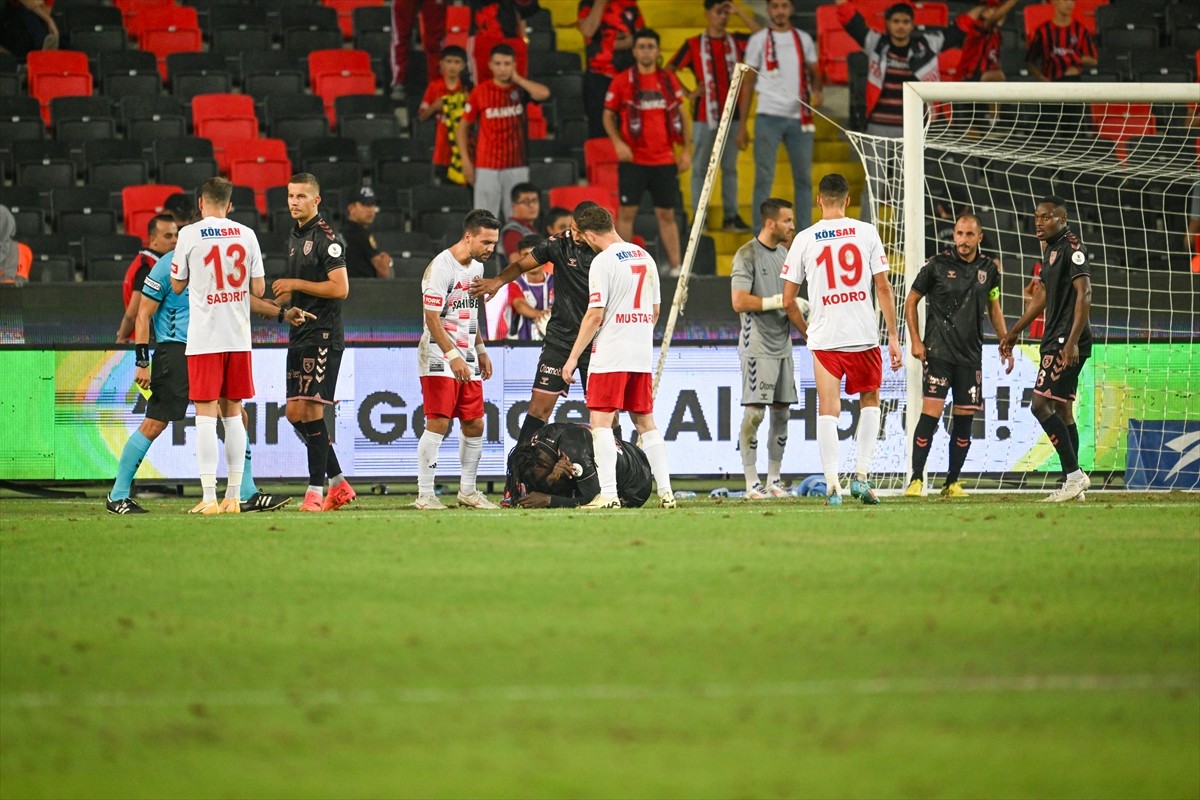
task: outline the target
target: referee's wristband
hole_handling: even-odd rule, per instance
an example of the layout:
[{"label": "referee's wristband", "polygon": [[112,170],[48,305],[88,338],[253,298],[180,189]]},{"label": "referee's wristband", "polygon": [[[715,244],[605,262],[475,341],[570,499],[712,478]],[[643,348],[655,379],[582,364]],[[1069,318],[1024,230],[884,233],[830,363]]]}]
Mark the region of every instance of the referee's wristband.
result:
[{"label": "referee's wristband", "polygon": [[452,361],[457,358],[461,358],[461,353],[457,349],[453,349],[453,350],[443,353],[447,360]]},{"label": "referee's wristband", "polygon": [[149,344],[135,344],[135,365],[138,367],[148,367],[150,362]]},{"label": "referee's wristband", "polygon": [[776,294],[771,296],[762,298],[762,309],[765,311],[778,310],[783,308],[783,294]]}]

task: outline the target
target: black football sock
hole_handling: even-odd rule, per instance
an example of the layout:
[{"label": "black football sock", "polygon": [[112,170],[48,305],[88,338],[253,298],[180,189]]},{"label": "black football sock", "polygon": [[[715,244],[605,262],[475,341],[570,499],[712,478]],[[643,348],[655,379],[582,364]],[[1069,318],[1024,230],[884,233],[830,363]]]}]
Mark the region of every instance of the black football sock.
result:
[{"label": "black football sock", "polygon": [[[326,475],[331,478],[341,474],[342,472],[339,461],[336,455],[332,441],[330,439],[328,449],[328,453],[326,467]],[[326,428],[327,438],[329,437]]]},{"label": "black football sock", "polygon": [[522,423],[518,438],[518,445],[528,444],[536,433],[539,430],[546,425],[545,421],[537,418],[527,413]]},{"label": "black football sock", "polygon": [[1068,430],[1072,446],[1076,454],[1076,459],[1078,462],[1080,452],[1078,426],[1074,421],[1068,425]]},{"label": "black football sock", "polygon": [[307,450],[309,485],[316,487],[323,487],[330,453],[330,445],[324,418],[312,421],[297,423],[296,427],[303,437]]},{"label": "black football sock", "polygon": [[912,465],[912,480],[923,480],[923,477],[932,439],[938,425],[938,417],[921,413],[914,433]]},{"label": "black football sock", "polygon": [[958,481],[971,444],[971,432],[973,420],[973,415],[968,414],[952,415],[952,424],[949,463],[949,468],[945,480],[946,485]]},{"label": "black football sock", "polygon": [[1069,428],[1062,418],[1056,414],[1051,414],[1045,419],[1039,421],[1059,456],[1064,476],[1068,475],[1078,470],[1078,463],[1076,451],[1072,445]]}]

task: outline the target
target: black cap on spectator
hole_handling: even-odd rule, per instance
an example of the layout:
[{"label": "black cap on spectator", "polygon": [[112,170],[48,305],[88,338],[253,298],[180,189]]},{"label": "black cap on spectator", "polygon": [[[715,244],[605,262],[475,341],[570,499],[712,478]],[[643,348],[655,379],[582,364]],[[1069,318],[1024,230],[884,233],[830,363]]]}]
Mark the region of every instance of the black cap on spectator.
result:
[{"label": "black cap on spectator", "polygon": [[373,206],[377,205],[377,199],[374,190],[370,187],[363,187],[351,195],[347,201],[347,205],[354,203],[360,203],[364,205]]}]

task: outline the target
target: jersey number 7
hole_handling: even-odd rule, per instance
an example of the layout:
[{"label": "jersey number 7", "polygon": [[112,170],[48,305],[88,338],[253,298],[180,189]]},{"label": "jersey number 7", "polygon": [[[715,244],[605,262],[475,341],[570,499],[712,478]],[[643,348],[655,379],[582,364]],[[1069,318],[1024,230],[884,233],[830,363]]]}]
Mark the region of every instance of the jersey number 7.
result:
[{"label": "jersey number 7", "polygon": [[647,267],[646,263],[630,264],[631,273],[638,277],[638,282],[634,300],[633,309],[641,309],[641,302],[642,292],[646,277]]},{"label": "jersey number 7", "polygon": [[[233,288],[239,287],[244,283],[247,272],[245,261],[246,253],[244,248],[241,244],[235,243],[227,246],[224,260],[222,257],[219,246],[214,245],[204,257],[204,264],[213,268],[217,290],[224,290],[228,279],[228,285]],[[225,262],[232,266],[232,272],[226,273],[223,268]]]},{"label": "jersey number 7", "polygon": [[[841,269],[842,285],[849,287],[857,285],[862,276],[863,260],[859,248],[852,241],[842,245],[838,250],[836,257],[838,265]],[[832,289],[836,287],[836,278],[834,264],[833,245],[827,245],[816,258],[817,265],[825,267],[828,288]]]}]

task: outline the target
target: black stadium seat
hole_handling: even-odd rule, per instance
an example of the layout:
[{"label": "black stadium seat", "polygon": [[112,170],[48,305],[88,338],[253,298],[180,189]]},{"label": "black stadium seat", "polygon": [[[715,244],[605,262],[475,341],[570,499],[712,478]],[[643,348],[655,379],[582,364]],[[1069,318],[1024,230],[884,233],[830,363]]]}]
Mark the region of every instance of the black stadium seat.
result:
[{"label": "black stadium seat", "polygon": [[307,86],[307,69],[302,67],[298,60],[281,51],[266,51],[258,52],[250,51],[241,54],[241,67],[243,91],[259,102],[274,94],[285,95],[289,94],[294,95],[302,93]]},{"label": "black stadium seat", "polygon": [[117,131],[117,123],[112,102],[107,96],[94,94],[90,96],[69,96],[53,98],[50,102],[51,118],[54,128],[56,140],[68,143],[75,149],[81,149],[83,144],[89,140],[115,138]]},{"label": "black stadium seat", "polygon": [[85,143],[83,150],[87,176],[90,184],[104,187],[110,190],[116,190],[128,186],[148,183],[150,174],[149,165],[140,142],[130,139],[110,139],[108,140],[93,140]]},{"label": "black stadium seat", "polygon": [[382,6],[359,6],[352,11],[353,35],[354,48],[369,52],[372,56],[390,60],[392,24],[391,8]]},{"label": "black stadium seat", "polygon": [[329,132],[329,124],[321,98],[310,94],[269,94],[264,100],[261,119],[272,137],[284,140],[287,144],[294,161],[301,141],[326,137]]},{"label": "black stadium seat", "polygon": [[119,102],[125,137],[147,142],[186,136],[188,132],[188,117],[179,100],[169,95],[153,95],[151,96],[126,96]]},{"label": "black stadium seat", "polygon": [[67,238],[71,242],[79,242],[87,235],[111,235],[117,230],[117,216],[111,205],[109,192],[104,188],[90,187],[60,188],[52,192],[55,221],[54,226],[56,233]]},{"label": "black stadium seat", "polygon": [[16,225],[15,238],[21,238],[25,236],[38,236],[43,234],[52,208],[47,197],[43,196],[36,187],[12,186],[10,187],[0,187],[0,205],[6,206],[13,215]]},{"label": "black stadium seat", "polygon": [[138,236],[110,234],[85,236],[82,242],[82,256],[85,278],[90,280],[122,281],[129,264],[141,249],[141,240]]},{"label": "black stadium seat", "polygon": [[334,99],[335,116],[337,121],[339,135],[354,139],[363,153],[367,153],[372,142],[379,139],[392,139],[400,136],[400,128],[394,112],[392,102],[389,98],[378,95],[345,95]]},{"label": "black stadium seat", "polygon": [[157,182],[164,184],[172,184],[185,187],[196,187],[218,173],[212,142],[207,139],[196,137],[181,137],[172,139],[159,139],[154,142],[154,159]]},{"label": "black stadium seat", "polygon": [[12,145],[12,160],[15,168],[16,182],[26,186],[35,186],[44,191],[59,187],[70,187],[75,185],[76,167],[67,144],[53,141],[15,141]]},{"label": "black stadium seat", "polygon": [[132,95],[156,95],[161,89],[161,78],[157,65],[157,60],[153,54],[138,50],[101,51],[98,58],[98,72],[101,86],[106,94],[116,100]]},{"label": "black stadium seat", "polygon": [[190,102],[191,98],[200,94],[222,94],[230,92],[233,87],[233,77],[223,56],[218,53],[181,52],[168,55],[166,59],[169,80],[172,94],[184,102]]}]

